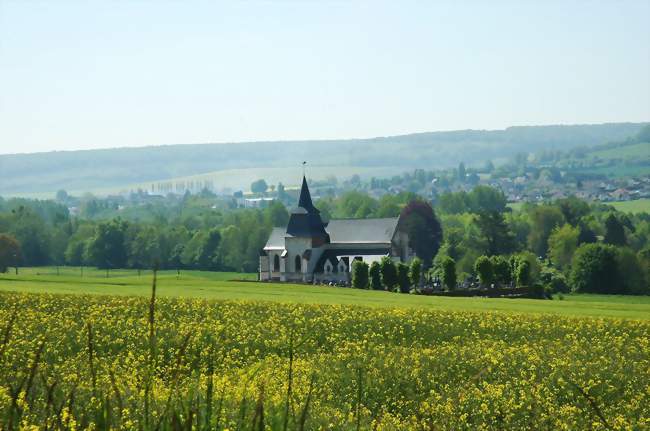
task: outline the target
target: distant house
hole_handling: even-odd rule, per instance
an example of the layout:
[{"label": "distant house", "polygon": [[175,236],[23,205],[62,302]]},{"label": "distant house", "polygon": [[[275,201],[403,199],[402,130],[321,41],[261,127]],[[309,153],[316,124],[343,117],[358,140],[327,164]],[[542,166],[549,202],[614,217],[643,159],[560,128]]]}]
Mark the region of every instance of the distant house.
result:
[{"label": "distant house", "polygon": [[260,198],[249,198],[243,199],[243,206],[246,208],[263,208],[275,200],[274,198],[266,197],[262,197]]},{"label": "distant house", "polygon": [[408,246],[408,235],[400,227],[400,218],[354,219],[330,220],[328,224],[323,222],[318,209],[314,207],[306,180],[304,176],[297,208],[293,208],[286,228],[274,228],[266,244],[260,253],[259,266],[259,280],[268,280],[313,282],[320,281],[350,281],[350,271],[353,260],[359,260],[369,263],[380,260],[384,255],[398,261],[409,261],[416,255]]}]

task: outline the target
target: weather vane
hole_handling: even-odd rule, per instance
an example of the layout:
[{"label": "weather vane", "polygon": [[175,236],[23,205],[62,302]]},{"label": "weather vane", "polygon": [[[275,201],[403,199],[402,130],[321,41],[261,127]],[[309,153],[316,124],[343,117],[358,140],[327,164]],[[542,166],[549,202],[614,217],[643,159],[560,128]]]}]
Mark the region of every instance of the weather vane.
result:
[{"label": "weather vane", "polygon": [[308,162],[304,161],[303,160],[302,165],[303,176],[305,176],[305,167],[307,163]]}]

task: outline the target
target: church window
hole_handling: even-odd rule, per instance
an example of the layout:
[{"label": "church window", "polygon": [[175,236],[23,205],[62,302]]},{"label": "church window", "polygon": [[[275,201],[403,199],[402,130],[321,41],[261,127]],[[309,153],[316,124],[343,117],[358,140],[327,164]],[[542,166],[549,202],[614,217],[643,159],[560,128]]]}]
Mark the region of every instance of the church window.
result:
[{"label": "church window", "polygon": [[296,272],[300,272],[302,271],[301,267],[302,261],[300,254],[295,257],[295,270]]},{"label": "church window", "polygon": [[280,260],[279,255],[276,254],[274,257],[274,271],[276,272],[280,271]]}]

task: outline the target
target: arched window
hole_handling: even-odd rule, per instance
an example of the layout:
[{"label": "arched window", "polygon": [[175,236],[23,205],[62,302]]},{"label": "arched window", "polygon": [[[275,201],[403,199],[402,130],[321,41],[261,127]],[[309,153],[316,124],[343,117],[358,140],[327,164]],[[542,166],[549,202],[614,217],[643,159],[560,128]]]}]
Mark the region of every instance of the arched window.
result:
[{"label": "arched window", "polygon": [[303,271],[301,269],[302,260],[300,255],[296,255],[295,260],[295,272],[299,272]]},{"label": "arched window", "polygon": [[274,257],[274,271],[276,272],[280,271],[280,259],[278,255],[276,254]]}]

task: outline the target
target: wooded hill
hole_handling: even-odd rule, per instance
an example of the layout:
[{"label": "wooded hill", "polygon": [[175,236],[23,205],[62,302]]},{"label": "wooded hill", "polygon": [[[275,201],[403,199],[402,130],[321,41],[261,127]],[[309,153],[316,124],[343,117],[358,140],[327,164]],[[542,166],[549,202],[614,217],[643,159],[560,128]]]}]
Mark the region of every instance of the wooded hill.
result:
[{"label": "wooded hill", "polygon": [[[592,146],[625,139],[636,134],[646,123],[615,123],[592,125],[510,127],[504,130],[470,130],[421,133],[368,139],[196,144],[39,153],[31,154],[0,155],[0,195],[8,195],[51,192],[61,189],[76,191],[93,191],[224,170],[243,170],[234,183],[244,188],[254,179],[245,171],[254,168],[297,168],[302,160],[308,160],[311,166],[330,167],[333,175],[343,166],[348,173],[358,167],[360,171],[376,170],[383,173],[392,171],[396,173],[415,168],[439,169],[453,166],[462,161],[469,165],[483,163],[489,158],[496,162],[522,152],[531,153],[547,150],[568,149],[583,146]],[[295,176],[295,169],[289,172],[288,178]]]}]

